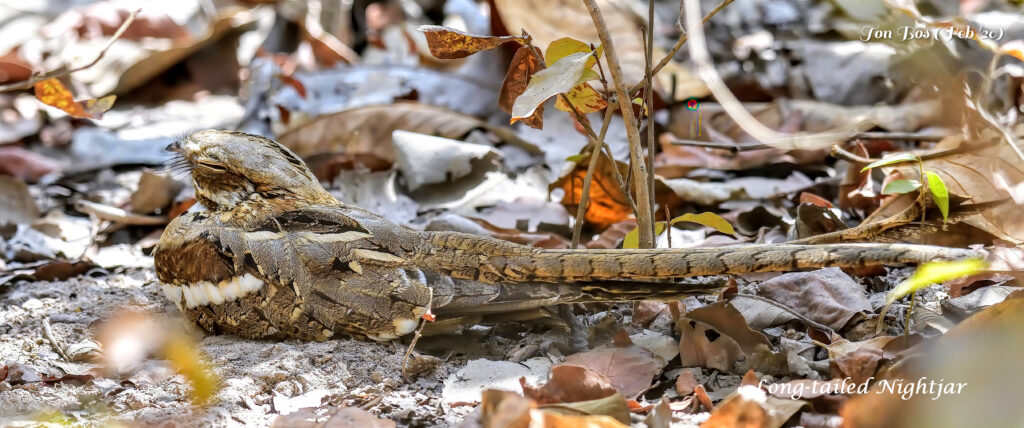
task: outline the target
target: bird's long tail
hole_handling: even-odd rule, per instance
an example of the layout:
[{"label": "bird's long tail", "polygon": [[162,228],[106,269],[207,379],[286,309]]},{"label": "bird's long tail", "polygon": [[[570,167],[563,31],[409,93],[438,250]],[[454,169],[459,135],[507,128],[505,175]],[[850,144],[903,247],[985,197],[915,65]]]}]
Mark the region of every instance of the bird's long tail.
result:
[{"label": "bird's long tail", "polygon": [[429,235],[430,248],[423,249],[415,258],[418,266],[442,272],[457,278],[471,279],[487,283],[508,282],[578,282],[608,280],[643,280],[757,272],[792,271],[829,267],[855,268],[874,265],[903,266],[941,260],[957,260],[984,256],[980,251],[925,245],[897,244],[844,244],[808,245],[766,244],[678,249],[604,250],[552,250],[538,249],[476,235],[446,233]]}]

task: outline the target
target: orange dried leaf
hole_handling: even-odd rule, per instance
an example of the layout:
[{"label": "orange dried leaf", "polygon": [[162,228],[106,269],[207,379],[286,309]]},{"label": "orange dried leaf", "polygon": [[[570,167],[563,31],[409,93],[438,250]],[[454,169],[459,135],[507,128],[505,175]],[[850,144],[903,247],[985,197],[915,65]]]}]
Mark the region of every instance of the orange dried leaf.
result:
[{"label": "orange dried leaf", "polygon": [[34,85],[34,89],[36,98],[45,104],[59,109],[76,118],[88,118],[90,117],[81,104],[74,101],[73,96],[69,90],[56,78],[51,78],[38,82]]},{"label": "orange dried leaf", "polygon": [[524,37],[518,36],[486,36],[474,35],[450,28],[441,26],[425,25],[418,28],[425,36],[431,53],[436,57],[442,59],[454,59],[466,57],[475,53],[495,48],[507,42],[514,41],[522,43]]},{"label": "orange dried leaf", "polygon": [[[599,92],[586,82],[576,86],[565,95],[581,114],[586,114],[604,110],[607,106],[607,102]],[[557,97],[555,106],[560,110],[570,112],[573,110],[565,103],[562,97]]]},{"label": "orange dried leaf", "polygon": [[[614,224],[624,220],[633,214],[627,198],[615,180],[613,168],[617,168],[620,164],[613,164],[603,155],[599,161],[589,191],[589,202],[584,218],[587,225],[599,231],[603,230]],[[585,160],[581,160],[573,171],[567,174],[552,184],[549,188],[563,188],[565,195],[561,202],[569,212],[576,212],[582,196],[583,185],[589,160],[589,155]],[[620,171],[622,175],[626,174],[624,164]]]}]

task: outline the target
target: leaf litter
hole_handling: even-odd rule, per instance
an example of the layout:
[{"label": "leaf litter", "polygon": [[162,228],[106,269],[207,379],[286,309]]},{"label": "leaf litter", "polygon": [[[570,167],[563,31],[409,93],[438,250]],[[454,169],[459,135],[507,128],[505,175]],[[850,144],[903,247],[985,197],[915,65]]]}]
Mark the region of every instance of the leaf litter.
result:
[{"label": "leaf litter", "polygon": [[[652,127],[656,245],[663,248],[831,239],[949,243],[987,248],[986,262],[928,265],[919,270],[877,267],[692,279],[716,285],[719,293],[671,302],[583,304],[531,313],[532,320],[458,326],[418,343],[412,379],[401,377],[406,344],[335,339],[321,343],[252,341],[198,334],[159,293],[149,252],[163,225],[196,202],[184,171],[161,172],[166,145],[189,131],[207,128],[236,129],[276,138],[302,156],[335,196],[412,228],[473,232],[540,248],[569,248],[591,158],[597,156],[579,243],[588,248],[635,248],[640,246],[626,130],[622,116],[609,115],[603,148],[591,144],[615,91],[603,46],[585,4],[494,1],[490,13],[472,2],[450,0],[419,8],[381,3],[359,6],[299,2],[300,7],[271,7],[257,3],[152,5],[137,13],[127,1],[96,1],[64,11],[43,5],[14,17],[0,10],[0,86],[0,257],[0,424],[18,423],[305,426],[736,426],[824,426],[841,418],[846,426],[971,424],[987,416],[1019,421],[1019,407],[997,405],[1001,397],[1020,396],[1019,336],[1021,253],[1019,123],[1019,28],[997,45],[977,36],[962,44],[908,45],[906,49],[857,41],[852,29],[883,23],[895,11],[929,29],[964,29],[964,22],[927,17],[910,4],[816,4],[798,10],[783,1],[765,1],[762,15],[743,14],[728,4],[704,26],[715,64],[756,120],[783,133],[819,132],[868,121],[875,127],[831,151],[765,148],[709,97],[707,89],[684,54],[674,55],[654,78],[654,104],[642,96],[647,5],[595,1],[606,18],[634,104],[632,113]],[[924,51],[953,59],[993,51],[1003,56],[996,76],[967,63],[986,82],[965,85],[909,54]],[[918,374],[973,386],[936,400],[884,390],[883,380],[912,382]],[[652,57],[657,62],[680,36],[677,3],[656,1]],[[1010,16],[994,1],[960,8],[977,23]],[[839,390],[870,379],[876,380],[868,395]],[[986,78],[1013,92],[997,103]],[[793,398],[784,388],[819,390]],[[846,40],[820,39],[823,29]]]}]

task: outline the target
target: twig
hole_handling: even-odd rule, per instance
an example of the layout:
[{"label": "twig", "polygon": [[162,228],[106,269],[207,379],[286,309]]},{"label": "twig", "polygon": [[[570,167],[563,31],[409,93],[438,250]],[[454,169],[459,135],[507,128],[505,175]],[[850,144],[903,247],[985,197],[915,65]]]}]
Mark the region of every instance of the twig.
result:
[{"label": "twig", "polygon": [[[688,39],[688,33],[683,31],[673,46],[653,69],[652,74],[656,74],[672,60]],[[706,23],[715,15],[734,0],[723,0],[722,2],[701,19],[701,24]],[[629,91],[631,96],[636,94],[643,86],[643,82],[638,82]]]},{"label": "twig", "polygon": [[690,146],[717,149],[728,150],[734,153],[756,150],[770,149],[772,146],[757,143],[753,144],[734,144],[703,141],[684,139],[674,139],[669,142],[674,145],[683,146]]},{"label": "twig", "polygon": [[688,44],[691,59],[697,68],[698,74],[708,87],[723,109],[742,130],[759,141],[774,147],[792,149],[812,149],[826,147],[837,142],[844,142],[857,133],[863,131],[869,125],[864,121],[852,127],[831,132],[814,134],[790,134],[776,131],[767,127],[751,115],[737,98],[727,87],[715,69],[708,51],[703,30],[697,18],[700,14],[699,1],[684,1],[685,15],[686,30],[693,42]]},{"label": "twig", "polygon": [[[578,247],[585,215],[589,201],[589,192],[598,161],[601,155],[601,149],[613,112],[613,108],[606,108],[601,130],[598,139],[592,139],[591,150],[591,156],[581,192],[581,196],[576,215],[573,231],[571,248],[575,249]],[[615,168],[614,160],[609,159],[612,164],[612,168]]]},{"label": "twig", "polygon": [[[409,358],[413,351],[415,346],[422,335],[422,331],[428,321],[426,318],[421,318],[420,325],[414,333],[414,336],[403,358],[401,369],[403,379],[407,382],[410,380],[407,372],[407,363]],[[430,313],[432,307],[433,291],[433,287],[428,287],[429,293],[427,307],[427,313]]]},{"label": "twig", "polygon": [[860,132],[853,135],[851,139],[870,140],[894,140],[917,141],[939,141],[948,136],[945,134],[939,134],[928,132]]},{"label": "twig", "polygon": [[647,180],[648,173],[644,160],[639,132],[632,109],[632,105],[623,76],[620,62],[604,18],[595,0],[584,0],[597,30],[605,52],[609,74],[611,74],[618,98],[618,104],[624,120],[630,149],[630,163],[634,193],[636,193],[639,248],[653,248],[654,243],[652,213]]},{"label": "twig", "polygon": [[[962,143],[952,149],[930,152],[918,156],[921,161],[929,160],[966,152],[998,144],[998,141],[988,141],[969,145]],[[838,159],[856,163],[867,164],[878,161],[879,159],[864,157],[848,151],[837,145],[834,145],[831,150],[831,156]]]},{"label": "twig", "polygon": [[868,224],[863,223],[855,227],[787,242],[787,244],[813,245],[865,241],[889,229],[911,223],[916,220],[923,204],[921,199],[924,192],[921,192],[915,202],[893,216]]},{"label": "twig", "polygon": [[32,88],[38,82],[51,78],[64,76],[91,67],[100,61],[104,56],[113,43],[121,37],[127,29],[135,20],[141,9],[137,9],[130,14],[101,50],[96,58],[87,64],[74,69],[64,70],[55,70],[39,75],[34,75],[27,80],[6,85],[0,85],[0,92],[5,92],[21,90]]},{"label": "twig", "polygon": [[66,361],[71,362],[71,360],[68,356],[63,346],[55,336],[48,317],[43,318],[43,332],[44,336],[54,349],[60,356],[60,357]]},{"label": "twig", "polygon": [[645,75],[644,79],[645,95],[644,103],[645,107],[642,112],[646,116],[648,152],[647,161],[648,177],[648,197],[650,201],[651,217],[652,221],[651,226],[652,236],[657,236],[654,220],[655,216],[655,196],[654,191],[655,187],[654,166],[655,149],[653,111],[654,113],[653,98],[653,73],[652,69],[653,53],[654,0],[649,0],[648,17],[648,22],[646,27],[645,64]]},{"label": "twig", "polygon": [[76,202],[76,209],[82,212],[96,217],[102,220],[105,220],[120,224],[146,226],[161,225],[166,225],[169,221],[168,216],[150,216],[131,213],[123,209],[84,200],[80,200]]}]

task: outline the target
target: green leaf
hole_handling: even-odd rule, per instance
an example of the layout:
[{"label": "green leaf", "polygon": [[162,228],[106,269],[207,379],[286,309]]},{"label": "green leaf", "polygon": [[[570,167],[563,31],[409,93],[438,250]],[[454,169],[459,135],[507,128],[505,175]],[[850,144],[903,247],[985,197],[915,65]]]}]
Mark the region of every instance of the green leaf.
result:
[{"label": "green leaf", "polygon": [[696,214],[688,213],[672,219],[670,223],[674,225],[675,223],[684,221],[696,223],[713,228],[723,233],[735,235],[735,231],[732,225],[719,215],[709,212],[703,212],[705,213]]},{"label": "green leaf", "polygon": [[883,158],[864,167],[861,171],[862,172],[878,167],[893,164],[907,162],[921,162],[915,154],[907,152]]},{"label": "green leaf", "polygon": [[921,187],[921,183],[916,180],[907,180],[901,179],[899,180],[894,180],[886,184],[882,190],[882,193],[886,195],[893,194],[903,194],[913,192]]},{"label": "green leaf", "polygon": [[578,83],[582,84],[582,83],[593,80],[599,80],[600,78],[599,74],[591,69],[588,68],[584,70],[582,77],[579,79]]},{"label": "green leaf", "polygon": [[924,171],[928,186],[933,196],[933,199],[938,207],[943,216],[944,222],[948,220],[949,202],[949,197],[947,188],[939,175],[931,171]]},{"label": "green leaf", "polygon": [[548,67],[535,73],[530,80],[524,92],[516,98],[512,108],[510,124],[522,119],[530,117],[539,105],[543,104],[547,99],[560,93],[567,93],[575,86],[584,73],[586,60],[590,57],[590,53],[578,52],[567,55]]},{"label": "green leaf", "polygon": [[[625,235],[622,248],[625,249],[639,249],[639,227],[632,230]],[[663,222],[655,222],[655,236],[659,235],[664,231],[666,227],[666,223],[662,221]]]},{"label": "green leaf", "polygon": [[987,263],[980,259],[969,259],[957,261],[948,261],[927,263],[920,266],[911,277],[904,281],[886,295],[886,303],[890,304],[906,295],[931,284],[938,283],[974,274],[987,269]]},{"label": "green leaf", "polygon": [[583,154],[575,154],[577,155],[573,155],[569,156],[565,159],[567,162],[578,163],[585,158]]}]

